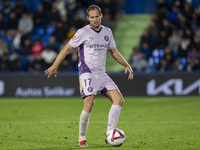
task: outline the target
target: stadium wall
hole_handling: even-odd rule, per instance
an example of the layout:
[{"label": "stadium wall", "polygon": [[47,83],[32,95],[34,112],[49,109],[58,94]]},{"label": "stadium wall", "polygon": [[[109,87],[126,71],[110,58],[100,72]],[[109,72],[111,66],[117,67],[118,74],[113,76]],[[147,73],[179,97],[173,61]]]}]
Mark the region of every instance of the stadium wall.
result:
[{"label": "stadium wall", "polygon": [[[169,74],[165,73],[165,74],[156,73],[154,74],[136,74],[133,80],[128,80],[126,75],[122,74],[110,74],[110,76],[116,83],[124,96],[174,96],[193,95],[195,96],[200,95],[200,78],[199,73],[187,73],[175,74],[171,73]],[[0,97],[66,97],[79,96],[79,88],[78,75],[71,74],[67,75],[63,74],[65,75],[60,75],[56,78],[47,79],[44,75],[38,76],[31,75],[27,76],[19,75],[0,75]]]}]

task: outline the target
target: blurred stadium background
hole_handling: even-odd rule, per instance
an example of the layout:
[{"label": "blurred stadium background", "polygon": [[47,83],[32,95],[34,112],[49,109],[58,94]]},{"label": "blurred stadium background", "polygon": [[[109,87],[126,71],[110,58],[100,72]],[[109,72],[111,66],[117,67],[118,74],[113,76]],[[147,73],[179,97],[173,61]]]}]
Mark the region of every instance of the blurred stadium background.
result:
[{"label": "blurred stadium background", "polygon": [[44,70],[50,66],[59,52],[74,34],[77,29],[87,24],[86,15],[86,10],[89,5],[96,4],[100,6],[103,12],[102,24],[110,27],[113,31],[117,46],[117,48],[120,52],[131,65],[135,74],[135,78],[132,82],[125,79],[128,77],[123,74],[124,68],[117,64],[108,54],[107,65],[107,70],[122,92],[126,96],[154,96],[161,95],[163,96],[200,95],[200,0],[102,0],[0,0],[0,97],[52,97],[79,96],[78,77],[77,69],[78,59],[78,55],[77,50],[73,50],[60,65],[57,78],[46,79],[43,73]]}]

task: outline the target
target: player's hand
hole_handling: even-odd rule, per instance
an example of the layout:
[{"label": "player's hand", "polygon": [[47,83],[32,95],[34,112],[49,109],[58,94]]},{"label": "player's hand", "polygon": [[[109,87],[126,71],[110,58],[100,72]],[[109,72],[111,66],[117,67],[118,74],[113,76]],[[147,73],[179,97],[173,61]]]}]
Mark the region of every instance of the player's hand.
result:
[{"label": "player's hand", "polygon": [[57,74],[57,68],[56,68],[52,66],[50,67],[46,70],[44,72],[46,76],[47,74],[47,78],[50,78],[53,74],[56,78]]},{"label": "player's hand", "polygon": [[130,65],[128,65],[125,70],[125,73],[129,72],[128,80],[129,79],[133,79],[133,71]]}]

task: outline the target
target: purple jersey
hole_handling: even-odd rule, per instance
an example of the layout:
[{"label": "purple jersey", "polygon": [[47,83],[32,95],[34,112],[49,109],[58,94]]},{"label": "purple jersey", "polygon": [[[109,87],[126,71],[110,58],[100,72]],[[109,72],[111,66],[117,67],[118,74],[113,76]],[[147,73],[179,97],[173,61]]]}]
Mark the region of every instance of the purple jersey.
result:
[{"label": "purple jersey", "polygon": [[102,25],[99,31],[94,30],[90,25],[86,25],[86,26],[78,30],[74,36],[69,42],[70,45],[74,48],[78,47],[79,51],[79,74],[86,73],[86,72],[91,73],[104,73],[105,71],[106,60],[107,50],[112,50],[116,48],[116,46],[115,41],[114,41],[112,32],[109,28]]}]

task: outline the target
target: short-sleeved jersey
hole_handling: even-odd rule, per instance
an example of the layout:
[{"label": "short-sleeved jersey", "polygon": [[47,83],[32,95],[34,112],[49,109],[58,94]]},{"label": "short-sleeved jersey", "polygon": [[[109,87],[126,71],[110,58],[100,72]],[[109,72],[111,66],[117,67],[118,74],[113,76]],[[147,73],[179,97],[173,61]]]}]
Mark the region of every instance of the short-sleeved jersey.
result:
[{"label": "short-sleeved jersey", "polygon": [[68,43],[74,48],[78,47],[79,53],[79,74],[86,73],[86,72],[97,73],[104,73],[105,71],[106,60],[107,50],[112,50],[116,48],[116,46],[115,41],[114,41],[112,32],[109,28],[102,25],[99,31],[94,30],[90,25],[86,25],[86,26],[78,30]]}]

